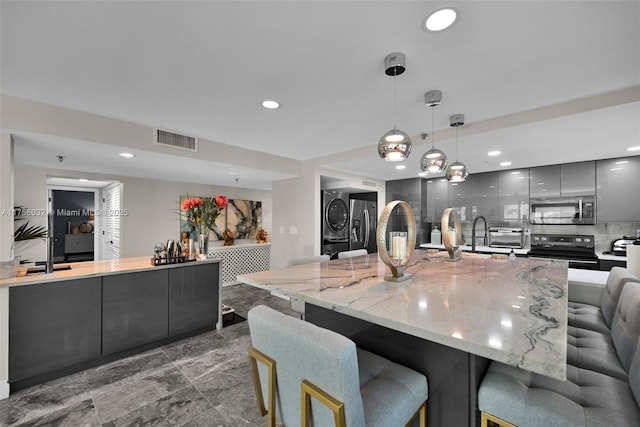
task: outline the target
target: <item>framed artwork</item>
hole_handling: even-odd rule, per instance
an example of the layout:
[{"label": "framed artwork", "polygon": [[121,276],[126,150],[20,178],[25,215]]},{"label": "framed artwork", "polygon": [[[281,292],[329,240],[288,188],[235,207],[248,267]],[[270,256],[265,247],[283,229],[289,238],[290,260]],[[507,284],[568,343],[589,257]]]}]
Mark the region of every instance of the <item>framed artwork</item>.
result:
[{"label": "framed artwork", "polygon": [[[227,206],[216,219],[215,224],[209,231],[209,240],[224,240],[222,236],[223,232],[228,228],[233,234],[235,239],[252,239],[256,237],[257,233],[262,227],[262,202],[239,199],[229,199]],[[186,222],[186,213],[180,209],[180,234],[186,231],[189,235],[195,230]],[[186,196],[180,196],[180,204],[188,197]]]}]

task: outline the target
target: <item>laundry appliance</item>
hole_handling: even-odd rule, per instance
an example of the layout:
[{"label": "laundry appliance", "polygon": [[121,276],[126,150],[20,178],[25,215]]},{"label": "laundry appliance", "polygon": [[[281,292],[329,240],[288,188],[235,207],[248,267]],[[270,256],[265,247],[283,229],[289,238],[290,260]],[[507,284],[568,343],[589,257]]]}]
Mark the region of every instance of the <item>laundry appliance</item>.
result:
[{"label": "laundry appliance", "polygon": [[330,255],[332,259],[337,258],[338,252],[349,250],[349,194],[336,191],[322,191],[322,218],[322,254]]}]

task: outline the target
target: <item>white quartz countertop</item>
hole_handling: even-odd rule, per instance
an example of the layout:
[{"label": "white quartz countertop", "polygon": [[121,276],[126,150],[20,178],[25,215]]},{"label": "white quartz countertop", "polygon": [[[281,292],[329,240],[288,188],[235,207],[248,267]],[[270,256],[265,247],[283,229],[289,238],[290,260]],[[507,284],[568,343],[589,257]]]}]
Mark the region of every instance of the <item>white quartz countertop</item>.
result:
[{"label": "white quartz countertop", "polygon": [[[476,246],[476,252],[485,253],[490,253],[488,254],[497,253],[508,254],[511,252],[511,248],[498,247],[480,246]],[[424,249],[434,249],[445,250],[444,244],[433,244],[429,243],[427,244],[421,244],[420,247]],[[529,253],[529,249],[523,248],[513,248],[514,253],[517,255],[525,255]],[[464,252],[471,252],[472,248],[471,245],[463,245],[459,248]]]},{"label": "white quartz countertop", "polygon": [[220,262],[220,259],[210,259],[156,266],[152,265],[152,256],[147,257],[140,257],[126,258],[111,260],[76,262],[77,263],[64,263],[70,265],[72,269],[55,271],[52,273],[38,273],[20,276],[12,278],[0,280],[0,287],[9,287],[53,282],[57,281],[89,277],[109,275],[130,272],[171,268],[179,268],[205,262]]},{"label": "white quartz countertop", "polygon": [[240,282],[297,298],[309,303],[464,351],[558,379],[566,379],[566,353],[568,270],[566,261],[519,258],[515,260],[496,259],[480,254],[464,254],[460,262],[449,262],[447,252],[429,254],[425,251],[415,251],[407,269],[412,275],[410,280],[398,283],[382,280],[388,270],[376,254],[237,276]]}]

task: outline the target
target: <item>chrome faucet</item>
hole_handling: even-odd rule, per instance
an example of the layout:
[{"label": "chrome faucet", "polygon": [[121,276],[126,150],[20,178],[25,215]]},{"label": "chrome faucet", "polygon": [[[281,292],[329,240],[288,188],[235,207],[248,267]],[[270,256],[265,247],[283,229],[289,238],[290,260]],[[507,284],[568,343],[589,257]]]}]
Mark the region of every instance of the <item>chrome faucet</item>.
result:
[{"label": "chrome faucet", "polygon": [[484,236],[483,243],[486,247],[488,239],[488,229],[487,222],[485,217],[478,215],[474,220],[472,228],[472,252],[476,252],[476,225],[478,221],[478,220],[482,219],[484,223]]}]

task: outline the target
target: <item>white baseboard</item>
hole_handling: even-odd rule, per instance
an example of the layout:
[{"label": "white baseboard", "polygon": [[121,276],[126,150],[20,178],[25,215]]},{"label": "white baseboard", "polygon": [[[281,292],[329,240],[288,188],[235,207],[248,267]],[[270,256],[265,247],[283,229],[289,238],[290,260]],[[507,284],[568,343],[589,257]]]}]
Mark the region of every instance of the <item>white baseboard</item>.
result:
[{"label": "white baseboard", "polygon": [[0,385],[0,400],[5,399],[6,399],[9,397],[10,389],[9,383],[5,382],[1,382]]}]

